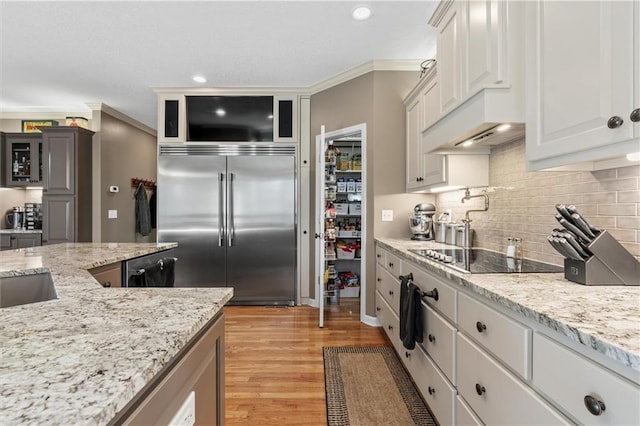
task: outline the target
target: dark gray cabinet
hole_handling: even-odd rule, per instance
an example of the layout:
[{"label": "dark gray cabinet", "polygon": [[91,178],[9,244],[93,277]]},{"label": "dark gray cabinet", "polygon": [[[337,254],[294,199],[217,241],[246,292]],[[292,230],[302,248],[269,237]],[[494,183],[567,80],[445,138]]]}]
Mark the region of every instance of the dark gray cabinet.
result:
[{"label": "dark gray cabinet", "polygon": [[2,136],[2,148],[5,160],[3,169],[2,184],[6,187],[19,187],[36,186],[40,185],[43,178],[42,159],[42,139],[40,133],[4,133]]},{"label": "dark gray cabinet", "polygon": [[42,237],[40,233],[4,233],[0,235],[0,250],[6,250],[39,246],[42,245]]},{"label": "dark gray cabinet", "polygon": [[50,244],[66,242],[92,242],[92,139],[94,132],[78,127],[60,126],[42,129],[42,143],[44,156],[43,163],[43,244]]}]

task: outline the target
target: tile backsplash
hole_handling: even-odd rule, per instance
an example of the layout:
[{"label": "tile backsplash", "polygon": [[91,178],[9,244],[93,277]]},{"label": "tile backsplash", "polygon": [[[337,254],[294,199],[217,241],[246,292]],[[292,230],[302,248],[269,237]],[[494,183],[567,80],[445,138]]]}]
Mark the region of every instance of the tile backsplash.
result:
[{"label": "tile backsplash", "polygon": [[[554,217],[556,203],[575,205],[591,225],[607,230],[632,254],[640,260],[640,165],[591,172],[547,171],[527,172],[526,167],[524,140],[493,147],[490,157],[490,187],[486,189],[490,200],[489,210],[485,212],[470,212],[471,226],[475,231],[475,246],[501,251],[505,251],[508,236],[522,237],[524,257],[561,265],[563,258],[547,243],[546,238],[558,224]],[[464,218],[465,211],[469,209],[481,209],[485,206],[482,198],[477,198],[461,203],[464,191],[437,194],[438,213],[451,208],[453,220],[459,221]],[[471,189],[471,195],[482,193],[484,189]]]}]

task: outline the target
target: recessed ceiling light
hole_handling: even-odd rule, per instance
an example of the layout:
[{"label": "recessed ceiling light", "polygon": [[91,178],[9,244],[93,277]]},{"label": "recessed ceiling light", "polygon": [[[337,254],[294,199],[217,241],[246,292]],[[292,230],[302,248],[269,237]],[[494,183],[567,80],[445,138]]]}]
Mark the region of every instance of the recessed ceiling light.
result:
[{"label": "recessed ceiling light", "polygon": [[195,75],[197,76],[193,76],[193,81],[197,83],[205,83],[207,81],[205,77],[200,75]]},{"label": "recessed ceiling light", "polygon": [[274,118],[273,114],[271,114],[266,117],[269,119],[273,119]]},{"label": "recessed ceiling light", "polygon": [[468,139],[470,140],[467,140],[462,143],[461,144],[462,147],[468,147],[472,145],[473,145],[474,141],[472,139]]},{"label": "recessed ceiling light", "polygon": [[219,108],[215,110],[216,115],[220,117],[222,117],[226,115],[226,111],[222,108]]},{"label": "recessed ceiling light", "polygon": [[366,6],[359,6],[354,9],[353,8],[352,15],[353,19],[360,21],[368,19],[371,17],[372,13],[370,8]]},{"label": "recessed ceiling light", "polygon": [[502,132],[507,130],[512,127],[511,126],[511,125],[507,123],[499,125],[496,129],[498,132]]}]

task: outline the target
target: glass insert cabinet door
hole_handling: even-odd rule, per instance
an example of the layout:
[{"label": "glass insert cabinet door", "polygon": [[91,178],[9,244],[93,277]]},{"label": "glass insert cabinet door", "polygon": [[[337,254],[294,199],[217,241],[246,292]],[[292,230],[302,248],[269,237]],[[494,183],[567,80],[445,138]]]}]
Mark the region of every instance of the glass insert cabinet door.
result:
[{"label": "glass insert cabinet door", "polygon": [[42,181],[42,149],[41,136],[36,136],[19,134],[17,135],[7,135],[6,140],[6,162],[6,182],[8,187],[32,186],[38,184]]}]

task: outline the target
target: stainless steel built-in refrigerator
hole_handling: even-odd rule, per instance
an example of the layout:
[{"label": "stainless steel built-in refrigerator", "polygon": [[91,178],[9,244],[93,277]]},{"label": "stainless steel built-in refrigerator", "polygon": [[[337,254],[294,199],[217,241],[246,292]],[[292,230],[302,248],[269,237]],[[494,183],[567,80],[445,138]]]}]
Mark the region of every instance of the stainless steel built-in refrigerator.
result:
[{"label": "stainless steel built-in refrigerator", "polygon": [[164,144],[159,146],[157,199],[158,219],[158,242],[177,242],[176,256],[181,264],[176,270],[175,287],[234,287],[234,296],[231,303],[239,304],[292,305],[296,299],[296,202],[295,145],[258,145]]}]

